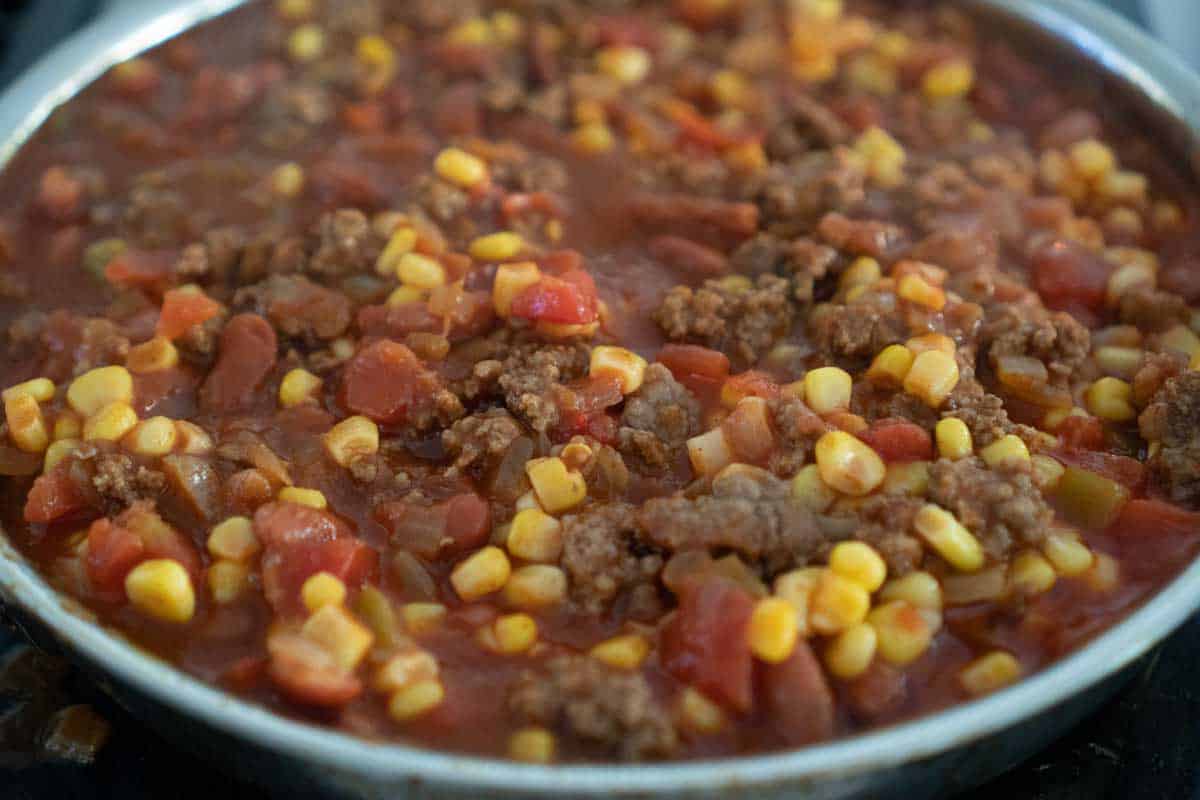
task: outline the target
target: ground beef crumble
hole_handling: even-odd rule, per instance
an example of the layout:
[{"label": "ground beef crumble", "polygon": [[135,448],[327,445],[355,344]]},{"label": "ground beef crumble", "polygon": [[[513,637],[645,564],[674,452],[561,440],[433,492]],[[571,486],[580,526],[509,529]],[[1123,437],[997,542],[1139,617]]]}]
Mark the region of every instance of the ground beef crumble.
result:
[{"label": "ground beef crumble", "polygon": [[647,367],[642,386],[626,398],[618,435],[618,448],[624,454],[638,459],[652,469],[662,469],[674,463],[687,439],[699,432],[700,404],[686,387],[676,381],[669,370],[661,364],[652,364]]},{"label": "ground beef crumble", "polygon": [[698,289],[682,286],[676,287],[669,292],[653,316],[668,338],[675,341],[693,341],[720,350],[739,363],[747,364],[756,362],[791,328],[795,312],[788,281],[775,275],[761,275],[750,289],[746,289],[711,280]]},{"label": "ground beef crumble", "polygon": [[1139,418],[1139,426],[1143,435],[1147,440],[1161,444],[1149,462],[1154,481],[1171,501],[1193,508],[1200,507],[1200,372],[1189,370],[1166,380],[1151,402]]},{"label": "ground beef crumble", "polygon": [[942,459],[933,464],[929,472],[929,499],[950,511],[979,539],[989,557],[995,560],[1003,559],[1019,546],[1038,545],[1044,538],[1053,519],[1053,513],[1036,484],[1028,465],[1004,464],[989,468],[978,458],[973,456],[954,461]]}]

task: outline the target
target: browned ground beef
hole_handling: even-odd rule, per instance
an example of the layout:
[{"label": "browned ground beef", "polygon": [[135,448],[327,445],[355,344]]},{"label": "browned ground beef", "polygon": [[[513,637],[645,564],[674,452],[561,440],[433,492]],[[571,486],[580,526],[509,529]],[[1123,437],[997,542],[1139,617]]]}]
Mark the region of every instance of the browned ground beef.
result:
[{"label": "browned ground beef", "polygon": [[345,332],[351,321],[351,303],[343,293],[323,287],[300,275],[272,275],[263,282],[241,289],[236,293],[234,302],[239,305],[247,304],[267,318],[282,336],[301,339],[312,343],[335,338]]},{"label": "browned ground beef", "polygon": [[1200,506],[1200,372],[1189,370],[1167,380],[1138,420],[1143,437],[1160,443],[1159,451],[1150,459],[1151,472],[1156,483],[1173,502],[1192,507]]},{"label": "browned ground beef", "polygon": [[775,430],[779,436],[779,446],[770,459],[771,470],[783,478],[793,476],[799,469],[812,460],[813,449],[818,439],[833,427],[815,413],[801,400],[796,398],[783,398],[772,402],[771,409]]},{"label": "browned ground beef", "polygon": [[997,439],[1014,431],[1016,427],[1009,418],[1001,398],[986,391],[979,382],[972,378],[960,380],[959,384],[947,399],[942,411],[942,416],[961,419],[967,426],[971,434],[974,445],[978,447],[986,446]]},{"label": "browned ground beef", "polygon": [[371,232],[369,222],[364,214],[357,209],[345,208],[322,216],[317,231],[317,245],[307,268],[312,274],[332,277],[365,271],[372,265],[379,252],[379,245]]},{"label": "browned ground beef", "polygon": [[462,418],[442,433],[442,445],[453,460],[452,468],[456,471],[464,470],[474,465],[488,466],[500,460],[516,439],[524,434],[519,423],[504,409],[493,409]]},{"label": "browned ground beef", "polygon": [[572,596],[576,604],[588,613],[601,613],[622,591],[637,590],[643,603],[647,598],[646,589],[653,590],[653,584],[662,565],[662,559],[639,542],[635,507],[624,503],[608,503],[563,519],[563,549],[562,566],[570,578]]},{"label": "browned ground beef", "polygon": [[985,341],[989,342],[988,355],[994,367],[1003,356],[1028,356],[1043,362],[1047,368],[1051,385],[1066,386],[1088,357],[1090,350],[1090,334],[1087,328],[1065,313],[1047,313],[1039,307],[1018,306],[1002,309],[990,318],[982,334]]},{"label": "browned ground beef", "polygon": [[728,287],[717,281],[707,281],[699,290],[680,285],[669,292],[653,317],[669,339],[701,343],[724,352],[739,363],[753,363],[763,356],[791,327],[795,310],[790,298],[789,284],[785,279],[772,275],[761,275],[751,289]]},{"label": "browned ground beef", "polygon": [[911,329],[905,314],[898,306],[893,294],[868,292],[851,304],[830,304],[822,307],[808,318],[808,332],[816,346],[835,360],[862,360],[872,358],[889,345],[905,341],[909,338]]},{"label": "browned ground beef", "polygon": [[1029,466],[1020,464],[1000,465],[990,468],[974,456],[954,461],[942,459],[934,463],[929,473],[929,499],[952,512],[980,541],[991,559],[1000,560],[1010,554],[1014,548],[1023,545],[1036,545],[1042,541],[1053,518],[1053,513],[1034,481]]},{"label": "browned ground beef", "polygon": [[646,370],[643,385],[626,399],[618,435],[618,446],[622,453],[637,458],[652,468],[663,468],[673,464],[688,438],[699,432],[700,405],[690,392],[675,379],[667,368],[660,364],[650,364]]},{"label": "browned ground beef", "polygon": [[856,523],[853,538],[870,544],[883,556],[891,575],[902,576],[922,565],[923,549],[921,543],[911,532],[913,518],[924,503],[922,499],[899,495],[872,495],[856,508],[850,518]]},{"label": "browned ground beef", "polygon": [[1138,285],[1121,296],[1118,312],[1120,320],[1124,323],[1134,325],[1145,332],[1161,331],[1187,321],[1190,313],[1186,301],[1177,294]]},{"label": "browned ground beef", "polygon": [[561,410],[549,394],[552,388],[580,377],[586,373],[589,361],[588,349],[583,345],[545,345],[533,343],[516,346],[504,361],[497,380],[509,410],[537,431],[544,432],[558,421]]},{"label": "browned ground beef", "polygon": [[1172,352],[1157,353],[1147,352],[1143,356],[1132,382],[1134,404],[1140,409],[1149,405],[1166,381],[1182,372],[1187,367],[1187,359],[1183,355]]}]

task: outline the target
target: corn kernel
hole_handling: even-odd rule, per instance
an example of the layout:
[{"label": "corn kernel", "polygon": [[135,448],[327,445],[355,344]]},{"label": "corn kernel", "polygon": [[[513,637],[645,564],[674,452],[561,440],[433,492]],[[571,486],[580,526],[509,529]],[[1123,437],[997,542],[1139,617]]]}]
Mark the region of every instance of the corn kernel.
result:
[{"label": "corn kernel", "polygon": [[649,53],[640,47],[630,46],[615,46],[602,49],[596,56],[596,68],[602,73],[625,85],[633,85],[642,82],[651,71],[653,64]]},{"label": "corn kernel", "polygon": [[637,634],[628,634],[611,638],[592,647],[589,652],[590,656],[615,669],[633,670],[639,668],[649,653],[650,645],[646,638]]},{"label": "corn kernel", "polygon": [[735,70],[723,69],[715,73],[709,81],[709,90],[718,104],[727,107],[737,107],[743,104],[750,90],[750,86],[744,77]]},{"label": "corn kernel", "polygon": [[538,628],[535,620],[526,613],[516,613],[499,617],[488,627],[481,631],[481,642],[489,649],[502,655],[517,655],[527,652],[538,640]]},{"label": "corn kernel", "polygon": [[623,394],[629,395],[642,386],[647,365],[646,360],[639,355],[625,348],[612,346],[597,346],[592,349],[590,360],[589,375],[593,376],[606,374],[615,376],[620,380]]},{"label": "corn kernel", "polygon": [[679,715],[684,725],[693,731],[703,734],[711,734],[719,732],[724,726],[726,722],[725,713],[719,705],[710,700],[702,693],[691,687],[686,687],[680,697]]},{"label": "corn kernel", "polygon": [[395,275],[401,258],[415,250],[419,238],[416,230],[408,225],[400,225],[390,235],[387,243],[376,260],[375,269],[378,274],[385,276]]},{"label": "corn kernel", "polygon": [[1084,398],[1089,411],[1101,419],[1116,422],[1128,421],[1136,417],[1137,413],[1132,404],[1133,389],[1130,384],[1117,378],[1103,377],[1094,382],[1085,392]]},{"label": "corn kernel", "polygon": [[1034,482],[1044,493],[1053,489],[1061,478],[1065,471],[1065,467],[1055,459],[1049,456],[1038,454],[1031,457]]},{"label": "corn kernel", "polygon": [[139,455],[151,457],[162,456],[172,453],[177,439],[177,429],[173,420],[163,416],[156,416],[140,422],[123,439],[124,446],[129,450]]},{"label": "corn kernel", "polygon": [[756,604],[749,621],[746,634],[751,652],[762,661],[775,664],[783,662],[789,658],[794,649],[799,636],[796,610],[789,601],[776,597],[769,597],[761,600]]},{"label": "corn kernel", "polygon": [[815,455],[821,478],[827,485],[840,492],[853,496],[864,496],[882,484],[886,474],[885,464],[876,452],[860,440],[843,431],[833,431],[823,435],[816,444]]},{"label": "corn kernel", "polygon": [[550,457],[530,460],[526,465],[526,472],[540,505],[547,513],[558,514],[569,510],[584,501],[587,496],[587,485],[581,473],[569,471],[561,458]]},{"label": "corn kernel", "polygon": [[284,198],[294,198],[298,196],[304,187],[305,179],[305,173],[302,166],[294,162],[287,162],[276,167],[271,174],[270,183],[273,193]]},{"label": "corn kernel", "polygon": [[927,99],[936,101],[962,98],[970,92],[974,84],[975,76],[973,64],[963,59],[952,59],[937,65],[928,70],[922,78],[922,90]]},{"label": "corn kernel", "polygon": [[907,274],[900,279],[897,288],[897,295],[903,299],[934,311],[939,311],[943,309],[946,303],[946,294],[940,287],[930,284],[917,274]]},{"label": "corn kernel", "polygon": [[989,467],[995,467],[1007,463],[1031,463],[1031,458],[1028,448],[1023,440],[1013,434],[1009,434],[982,448],[979,452],[980,457]]},{"label": "corn kernel", "polygon": [[881,486],[881,491],[886,494],[908,495],[916,497],[925,495],[928,489],[930,468],[931,464],[927,461],[913,461],[909,462],[887,464],[884,482]]},{"label": "corn kernel", "polygon": [[559,455],[570,470],[582,470],[591,462],[594,452],[590,446],[583,442],[573,441],[565,445]]},{"label": "corn kernel", "polygon": [[406,631],[414,635],[421,635],[435,630],[444,619],[447,613],[446,607],[440,603],[426,602],[414,602],[403,605],[401,609],[401,615]]},{"label": "corn kernel", "polygon": [[1071,165],[1077,175],[1087,180],[1092,180],[1101,178],[1116,168],[1116,156],[1108,146],[1094,139],[1087,139],[1071,145],[1067,154]]},{"label": "corn kernel", "polygon": [[348,467],[361,459],[375,455],[379,449],[379,429],[375,422],[364,416],[351,416],[332,427],[322,438],[326,451],[335,462],[344,467]]},{"label": "corn kernel", "polygon": [[445,691],[441,682],[435,679],[418,682],[394,693],[388,702],[388,712],[392,719],[401,723],[410,721],[428,713],[441,704],[445,696]]},{"label": "corn kernel", "polygon": [[415,303],[426,302],[429,292],[412,286],[399,286],[391,292],[385,302],[388,307],[395,307]]},{"label": "corn kernel", "polygon": [[1009,578],[1015,590],[1019,593],[1025,595],[1036,595],[1048,591],[1054,586],[1057,576],[1055,570],[1048,560],[1039,553],[1032,550],[1026,550],[1017,554],[1014,558],[1010,569]]},{"label": "corn kernel", "polygon": [[251,520],[241,515],[228,518],[215,526],[210,533],[206,545],[208,550],[215,558],[237,562],[247,562],[261,551],[261,546],[254,532]]},{"label": "corn kernel", "polygon": [[1176,351],[1190,357],[1200,353],[1200,337],[1184,325],[1180,324],[1172,327],[1162,334],[1160,338],[1160,343],[1164,348]]},{"label": "corn kernel", "polygon": [[904,380],[903,386],[905,391],[918,397],[932,408],[939,408],[958,383],[959,369],[954,357],[938,350],[929,350],[916,355],[911,368]]},{"label": "corn kernel", "polygon": [[309,612],[314,612],[327,605],[342,605],[346,599],[347,591],[345,584],[337,577],[324,571],[314,574],[305,580],[301,587],[301,597],[302,601]]},{"label": "corn kernel", "polygon": [[960,683],[966,692],[974,696],[978,696],[990,693],[1011,684],[1020,678],[1022,673],[1021,665],[1013,655],[1003,651],[994,651],[971,662],[959,674]]},{"label": "corn kernel", "polygon": [[913,521],[914,528],[933,549],[955,568],[965,572],[973,572],[979,570],[984,565],[984,554],[979,542],[972,533],[949,512],[933,504],[927,504],[918,511]]},{"label": "corn kernel", "polygon": [[1107,374],[1126,380],[1132,380],[1140,365],[1144,352],[1141,348],[1109,346],[1103,346],[1097,348],[1092,355],[1098,367]]},{"label": "corn kernel", "polygon": [[510,605],[516,608],[534,610],[551,607],[559,604],[565,599],[567,592],[567,577],[560,567],[538,564],[533,564],[517,568],[504,586],[504,599]]},{"label": "corn kernel", "polygon": [[533,764],[547,764],[554,761],[557,745],[556,738],[553,733],[543,728],[533,727],[528,727],[515,731],[510,737],[508,747],[509,757],[515,761]]},{"label": "corn kernel", "polygon": [[904,148],[886,131],[876,126],[871,126],[859,137],[853,145],[855,152],[862,156],[866,163],[866,174],[878,184],[886,188],[893,188],[900,185],[904,179],[904,167],[907,157]]},{"label": "corn kernel", "polygon": [[451,574],[451,583],[460,598],[469,602],[497,591],[504,587],[511,575],[511,567],[508,559],[504,552],[495,546],[487,546],[456,565]]},{"label": "corn kernel", "polygon": [[525,28],[524,22],[520,15],[514,12],[505,10],[498,10],[491,15],[490,21],[492,30],[497,40],[504,44],[513,44],[520,40]]},{"label": "corn kernel", "polygon": [[874,658],[878,642],[877,631],[869,624],[861,623],[845,630],[832,641],[824,653],[824,661],[831,675],[844,680],[851,680],[860,676],[869,668]]},{"label": "corn kernel", "polygon": [[852,388],[852,378],[846,371],[836,367],[821,367],[810,371],[804,376],[805,397],[808,405],[818,414],[825,414],[848,408],[850,403]]},{"label": "corn kernel", "polygon": [[525,249],[525,243],[522,237],[517,233],[505,231],[487,235],[474,239],[469,246],[469,255],[477,261],[486,261],[490,262],[505,261],[515,258]]},{"label": "corn kernel", "polygon": [[1074,532],[1066,529],[1053,529],[1041,544],[1043,553],[1059,574],[1068,577],[1077,577],[1087,572],[1094,564],[1094,555],[1090,549],[1080,541]]},{"label": "corn kernel", "polygon": [[904,601],[916,608],[925,610],[940,611],[943,606],[941,586],[936,578],[928,572],[914,571],[903,577],[889,581],[881,588],[879,596],[883,602]]},{"label": "corn kernel", "polygon": [[55,418],[52,438],[55,440],[68,439],[79,439],[82,435],[82,421],[77,413],[69,410],[64,410],[59,412]]},{"label": "corn kernel", "polygon": [[427,651],[416,647],[412,647],[394,655],[382,664],[375,673],[372,684],[377,691],[390,693],[398,691],[422,681],[437,679],[440,671],[439,665],[435,657]]},{"label": "corn kernel", "polygon": [[211,452],[214,446],[212,439],[200,426],[185,420],[176,420],[177,436],[176,448],[181,453],[193,455],[203,455]]},{"label": "corn kernel", "polygon": [[512,521],[506,544],[509,551],[513,556],[527,561],[548,563],[557,561],[563,551],[562,524],[558,520],[539,509],[527,509],[518,512]]},{"label": "corn kernel", "polygon": [[109,441],[117,441],[131,431],[138,423],[137,414],[127,402],[116,401],[106,406],[85,421],[83,433],[86,441],[104,440]]},{"label": "corn kernel", "polygon": [[40,453],[46,450],[50,443],[50,438],[40,406],[33,394],[23,393],[9,393],[4,400],[5,411],[9,435],[16,446],[23,451],[30,453]]},{"label": "corn kernel", "polygon": [[839,279],[839,287],[843,290],[858,286],[870,286],[882,278],[882,270],[878,261],[873,258],[864,256],[856,259],[844,270]]},{"label": "corn kernel", "polygon": [[895,344],[887,347],[876,356],[866,373],[866,379],[879,386],[898,388],[902,386],[915,360],[915,355],[909,348],[903,345]]},{"label": "corn kernel", "polygon": [[293,60],[299,63],[309,63],[321,57],[326,47],[326,35],[321,27],[310,23],[296,28],[289,36],[287,42],[288,53]]},{"label": "corn kernel", "polygon": [[942,458],[956,460],[969,456],[973,451],[973,442],[971,432],[964,422],[958,418],[948,417],[939,421],[935,427],[935,437],[937,442],[939,454]]},{"label": "corn kernel", "polygon": [[1120,584],[1120,564],[1116,559],[1105,553],[1096,552],[1094,556],[1094,561],[1092,566],[1083,576],[1089,587],[1094,591],[1102,593],[1110,592]]},{"label": "corn kernel", "polygon": [[39,377],[17,384],[4,390],[0,395],[0,399],[6,402],[11,398],[22,394],[30,396],[38,403],[46,403],[53,399],[56,391],[56,386],[52,381],[43,377]]},{"label": "corn kernel", "polygon": [[210,593],[214,601],[220,605],[227,605],[234,602],[249,587],[250,572],[248,567],[244,564],[221,560],[213,563],[207,568],[206,577]]},{"label": "corn kernel", "polygon": [[325,509],[328,505],[327,500],[323,493],[316,489],[288,486],[281,489],[278,494],[278,499],[283,502],[290,502],[321,510]]},{"label": "corn kernel", "polygon": [[1140,263],[1135,263],[1118,267],[1109,277],[1106,286],[1106,299],[1109,305],[1114,307],[1120,304],[1122,296],[1136,287],[1145,287],[1154,288],[1157,282],[1156,274],[1152,268]]},{"label": "corn kernel", "polygon": [[300,368],[290,370],[281,381],[279,392],[279,405],[284,408],[291,408],[303,404],[316,401],[316,397],[321,388],[323,383],[322,379],[308,371]]},{"label": "corn kernel", "polygon": [[1123,170],[1114,170],[1103,175],[1096,185],[1096,191],[1102,197],[1112,202],[1128,203],[1139,207],[1145,203],[1149,184],[1146,176],[1139,173]]},{"label": "corn kernel", "polygon": [[835,545],[829,555],[829,567],[835,573],[857,583],[869,592],[874,592],[882,586],[887,576],[886,564],[878,552],[868,544],[856,541],[846,541]]},{"label": "corn kernel", "polygon": [[308,18],[313,13],[313,0],[277,0],[276,5],[277,12],[283,19],[291,21],[301,21]]},{"label": "corn kernel", "polygon": [[345,609],[339,605],[323,605],[310,615],[301,628],[301,632],[304,637],[322,646],[343,670],[353,670],[362,662],[374,641],[374,634]]},{"label": "corn kernel", "polygon": [[438,176],[450,183],[466,189],[470,189],[481,185],[489,180],[489,171],[486,163],[479,158],[458,148],[447,148],[439,153],[434,162],[434,169]]},{"label": "corn kernel", "polygon": [[50,443],[45,452],[43,471],[48,473],[59,463],[76,449],[81,444],[80,440],[72,438],[63,438]]},{"label": "corn kernel", "polygon": [[877,634],[877,653],[886,661],[897,666],[906,666],[919,658],[928,650],[935,632],[921,610],[903,600],[895,600],[886,602],[872,610],[868,616],[867,621]]},{"label": "corn kernel", "polygon": [[795,610],[799,636],[811,636],[810,611],[814,592],[820,580],[827,570],[816,567],[810,567],[793,570],[777,577],[773,586],[774,595],[788,602]]},{"label": "corn kernel", "polygon": [[827,510],[836,499],[836,492],[825,483],[820,474],[819,467],[813,463],[802,468],[792,480],[792,496],[795,501],[807,508],[818,512]]},{"label": "corn kernel", "polygon": [[538,283],[541,279],[540,270],[536,263],[530,262],[511,263],[498,266],[493,286],[493,303],[497,315],[503,318],[509,317],[513,300],[524,290]]},{"label": "corn kernel", "polygon": [[595,155],[611,151],[616,143],[616,138],[608,124],[602,121],[584,123],[574,130],[572,134],[572,141],[576,148],[583,153]]},{"label": "corn kernel", "polygon": [[67,391],[67,400],[70,407],[86,418],[96,414],[110,404],[121,402],[130,405],[133,400],[133,385],[131,373],[124,367],[116,366],[107,366],[90,370],[74,380]]},{"label": "corn kernel", "polygon": [[402,255],[397,263],[397,275],[402,284],[413,288],[427,290],[434,289],[445,285],[447,281],[447,276],[445,268],[439,261],[427,256],[414,252]]},{"label": "corn kernel", "polygon": [[144,614],[166,622],[185,624],[192,619],[195,609],[195,595],[190,575],[179,562],[171,559],[152,559],[140,563],[129,572],[125,580],[126,594],[133,606]]},{"label": "corn kernel", "polygon": [[813,589],[809,604],[808,624],[817,634],[834,635],[860,623],[865,619],[870,608],[870,595],[860,584],[831,571],[822,572]]},{"label": "corn kernel", "polygon": [[956,344],[950,337],[940,333],[928,333],[908,339],[905,345],[915,356],[927,351],[937,351],[952,357],[956,354]]}]

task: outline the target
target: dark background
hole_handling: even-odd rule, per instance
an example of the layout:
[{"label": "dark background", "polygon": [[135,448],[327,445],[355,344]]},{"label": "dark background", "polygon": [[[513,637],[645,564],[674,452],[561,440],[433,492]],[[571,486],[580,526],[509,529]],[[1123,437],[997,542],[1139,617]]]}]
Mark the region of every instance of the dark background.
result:
[{"label": "dark background", "polygon": [[[16,634],[0,623],[0,800],[246,800],[265,796],[260,789],[233,781],[212,768],[168,747],[83,678],[62,664],[27,649]],[[1200,800],[1200,673],[1200,621],[1193,620],[1157,652],[1142,660],[1131,683],[1107,706],[1050,749],[1001,778],[967,795],[973,800]],[[0,0],[0,88],[50,45],[93,17],[106,4],[101,0]],[[30,734],[50,710],[74,703],[90,703],[111,725],[111,735],[94,763],[86,766],[49,758],[39,752]],[[1107,0],[1109,4],[1141,22],[1136,0]],[[109,0],[134,4],[140,0]]]}]

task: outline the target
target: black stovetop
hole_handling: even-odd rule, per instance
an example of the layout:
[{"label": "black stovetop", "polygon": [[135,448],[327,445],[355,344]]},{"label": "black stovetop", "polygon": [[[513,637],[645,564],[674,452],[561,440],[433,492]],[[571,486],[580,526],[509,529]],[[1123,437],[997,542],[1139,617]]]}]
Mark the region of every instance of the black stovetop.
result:
[{"label": "black stovetop", "polygon": [[[167,745],[75,671],[28,648],[14,632],[0,625],[0,800],[213,800],[246,800],[265,796],[260,788],[237,781]],[[1198,617],[1139,665],[1135,679],[1110,703],[1048,750],[968,796],[973,800],[1200,800],[1200,670],[1200,621]],[[0,0],[0,87],[48,46],[96,14],[104,0]],[[54,708],[86,702],[111,724],[111,734],[93,764],[85,765],[47,757],[31,738],[39,720]],[[1135,0],[1108,0],[1128,13]],[[2,668],[7,663],[21,664],[6,677]]]}]

